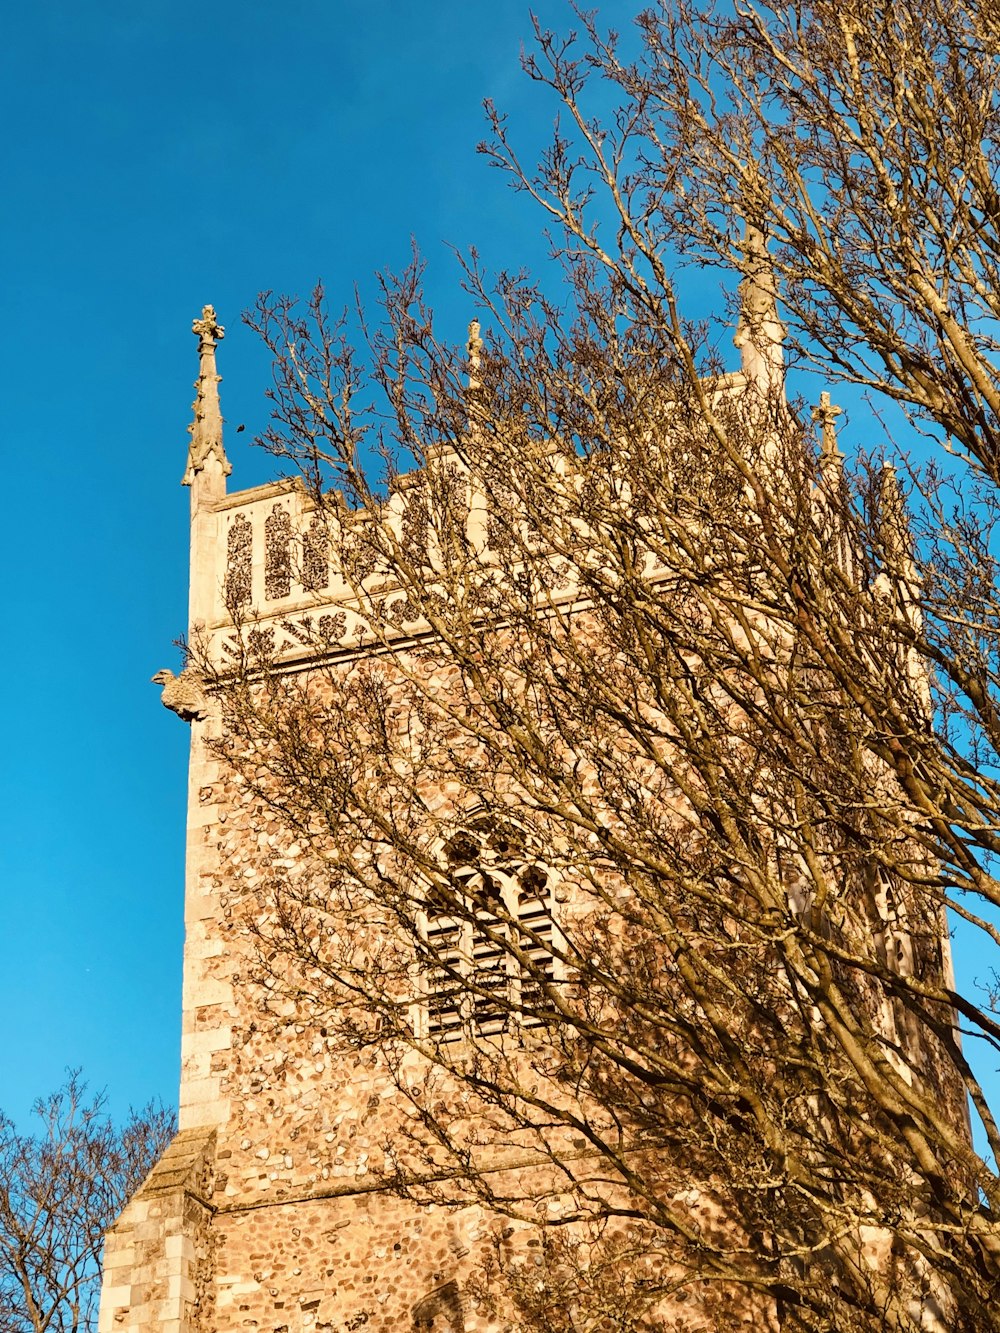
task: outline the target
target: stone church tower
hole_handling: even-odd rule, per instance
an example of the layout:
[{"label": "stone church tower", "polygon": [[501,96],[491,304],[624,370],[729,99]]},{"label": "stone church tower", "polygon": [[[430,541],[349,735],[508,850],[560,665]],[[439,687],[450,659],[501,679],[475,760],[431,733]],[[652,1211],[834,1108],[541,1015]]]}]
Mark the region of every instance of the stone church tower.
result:
[{"label": "stone church tower", "polygon": [[[182,1061],[178,1134],[107,1238],[99,1333],[338,1333],[420,1329],[443,1333],[497,1333],[503,1326],[470,1296],[470,1284],[507,1224],[477,1205],[458,1209],[409,1202],[385,1187],[386,1143],[400,1114],[398,1086],[364,1049],[337,1045],[289,1011],[283,1028],[265,1024],[248,978],[252,959],[238,929],[241,911],[272,873],[295,871],[298,847],[288,845],[274,813],[238,786],[213,746],[220,725],[214,702],[195,672],[159,673],[164,703],[191,725],[186,865]],[[297,626],[329,622],[341,641],[347,589],[308,538],[314,523],[313,501],[298,480],[282,480],[229,495],[215,352],[223,332],[210,306],[195,323],[200,362],[185,486],[190,488],[191,518],[189,634],[214,661],[223,660],[234,638],[234,616],[242,607],[254,633],[266,636],[283,671],[308,673],[313,646]],[[526,1170],[509,1148],[483,1160],[486,1171]],[[546,902],[531,901],[536,941],[552,926]],[[762,1306],[746,1312],[748,1327],[774,1328],[772,1311]],[[445,1030],[457,1015],[445,1002],[430,1012],[430,1024]],[[298,569],[288,554],[295,536],[302,554]],[[833,417],[827,403],[821,420],[829,436]]]}]

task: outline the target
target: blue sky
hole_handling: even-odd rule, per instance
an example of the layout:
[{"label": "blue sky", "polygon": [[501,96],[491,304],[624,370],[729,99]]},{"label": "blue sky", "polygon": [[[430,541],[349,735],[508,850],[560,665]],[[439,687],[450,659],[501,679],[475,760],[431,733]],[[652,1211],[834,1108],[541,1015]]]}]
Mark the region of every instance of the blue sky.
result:
[{"label": "blue sky", "polygon": [[[260,289],[304,293],[322,276],[334,305],[376,295],[376,271],[405,264],[414,237],[427,259],[429,296],[456,340],[472,314],[448,246],[476,246],[494,268],[542,259],[541,217],[475,154],[486,96],[508,109],[531,154],[552,115],[551,105],[518,71],[519,44],[530,32],[527,3],[405,3],[401,0],[217,0],[49,0],[6,8],[0,52],[5,316],[0,331],[8,499],[0,536],[5,597],[0,784],[0,886],[6,938],[0,992],[4,1014],[0,1106],[19,1119],[76,1064],[118,1111],[154,1096],[173,1104],[177,1092],[187,728],[160,707],[151,674],[178,661],[172,642],[186,627],[187,492],[181,490],[197,352],[190,321],[211,301],[228,331],[219,355],[234,490],[273,476],[273,464],[248,444],[267,421],[268,358],[239,320]],[[565,27],[568,12],[561,0],[535,4],[544,21]],[[606,21],[626,25],[634,4],[620,0],[600,7]]]},{"label": "blue sky", "polygon": [[267,478],[274,466],[248,444],[267,419],[268,358],[239,320],[260,289],[305,293],[322,276],[335,304],[376,294],[375,272],[404,265],[414,237],[428,257],[430,295],[457,337],[471,316],[448,246],[479,243],[498,265],[540,255],[539,222],[474,152],[484,132],[481,99],[492,96],[529,121],[543,104],[518,71],[519,43],[529,32],[527,4],[324,0],[225,0],[199,5],[171,0],[50,0],[6,7],[0,53],[0,119],[3,125],[0,245],[6,267],[0,345],[8,499],[0,536],[5,582],[0,877],[6,944],[0,982],[4,1024],[0,1105],[18,1118],[74,1064],[120,1108],[156,1096],[175,1101],[178,1072],[185,778],[188,729],[160,707],[151,674],[178,661],[172,642],[186,628],[187,492],[181,489],[197,359],[190,321],[211,301],[228,329],[220,354],[224,414],[248,429],[227,435],[236,488]]}]

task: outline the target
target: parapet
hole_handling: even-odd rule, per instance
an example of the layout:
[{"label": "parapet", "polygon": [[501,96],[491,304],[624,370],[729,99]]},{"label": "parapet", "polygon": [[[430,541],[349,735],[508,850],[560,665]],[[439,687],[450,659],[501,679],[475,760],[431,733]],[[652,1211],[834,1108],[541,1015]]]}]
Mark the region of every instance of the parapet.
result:
[{"label": "parapet", "polygon": [[[425,560],[430,545],[421,471],[398,478],[384,502],[371,509],[350,510],[337,493],[318,499],[299,477],[276,481],[209,502],[203,513],[205,539],[214,545],[215,560],[192,560],[192,576],[201,578],[199,625],[191,627],[210,659],[221,669],[237,654],[250,651],[286,667],[325,654],[355,650],[363,644],[368,620],[357,611],[373,597],[391,607],[394,595],[400,603],[401,627],[405,627],[405,592],[377,563],[377,542],[364,539],[373,524],[418,561]],[[485,529],[481,507],[467,491],[462,501],[468,538],[483,549]],[[440,450],[431,467],[447,468],[451,477],[460,484],[463,468],[458,454]],[[423,626],[414,619],[411,632],[420,633]]]}]

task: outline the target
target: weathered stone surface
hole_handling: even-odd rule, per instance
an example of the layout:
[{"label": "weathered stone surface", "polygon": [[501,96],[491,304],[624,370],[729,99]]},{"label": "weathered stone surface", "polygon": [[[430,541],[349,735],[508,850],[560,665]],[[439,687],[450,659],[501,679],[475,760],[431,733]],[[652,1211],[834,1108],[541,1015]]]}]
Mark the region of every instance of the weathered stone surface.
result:
[{"label": "weathered stone surface", "polygon": [[[476,1303],[474,1278],[501,1247],[528,1263],[539,1261],[537,1227],[506,1221],[475,1206],[416,1205],[391,1192],[391,1145],[405,1135],[408,1112],[398,1081],[375,1055],[335,1042],[308,1012],[270,1004],[257,983],[255,925],[266,918],[275,880],[307,873],[303,851],[272,809],[222,764],[213,746],[221,727],[216,703],[199,688],[191,698],[176,699],[192,723],[186,856],[185,943],[179,1134],[107,1238],[99,1333],[321,1333],[420,1329],[443,1333],[499,1333],[505,1322]],[[207,306],[197,331],[202,362],[187,479],[192,493],[190,640],[204,644],[222,662],[241,618],[267,639],[284,669],[306,672],[319,656],[346,671],[366,653],[357,640],[346,583],[326,557],[329,538],[300,484],[282,481],[227,497],[214,349],[222,330]],[[486,1143],[475,1150],[480,1170],[517,1178],[520,1195],[544,1208],[552,1177],[528,1163],[512,1138],[500,1150]],[[385,698],[388,725],[407,725],[406,695],[389,684]],[[403,485],[386,505],[388,523],[410,522]],[[684,1199],[706,1231],[719,1222],[707,1199]],[[771,1329],[771,1311],[763,1304],[744,1312],[748,1326]],[[437,789],[427,793],[428,808],[444,811],[457,796]],[[445,698],[455,685],[443,668],[427,684]],[[684,1307],[690,1329],[707,1328],[692,1300]],[[568,895],[556,893],[565,924],[576,908]],[[580,782],[597,787],[597,775],[581,770]],[[475,1106],[468,1106],[469,1133],[475,1130]],[[167,690],[184,681],[165,672]],[[297,541],[304,554],[299,562],[289,554]]]},{"label": "weathered stone surface", "polygon": [[213,1129],[180,1130],[106,1239],[104,1258],[104,1279],[99,1316],[99,1333],[114,1333],[122,1328],[149,1332],[166,1328],[199,1330],[212,1328],[209,1310],[213,1296],[212,1265],[213,1166],[215,1133]]}]

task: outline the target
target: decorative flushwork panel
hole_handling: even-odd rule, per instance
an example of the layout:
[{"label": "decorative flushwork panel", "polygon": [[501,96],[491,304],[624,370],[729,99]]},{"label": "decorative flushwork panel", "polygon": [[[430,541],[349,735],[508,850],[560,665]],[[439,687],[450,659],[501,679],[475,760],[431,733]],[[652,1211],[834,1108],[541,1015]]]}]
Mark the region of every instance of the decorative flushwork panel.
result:
[{"label": "decorative flushwork panel", "polygon": [[252,559],[252,526],[243,514],[237,513],[229,529],[227,540],[227,570],[225,584],[225,599],[227,608],[233,611],[248,606],[251,597]]},{"label": "decorative flushwork panel", "polygon": [[308,528],[304,531],[302,539],[302,586],[307,591],[318,591],[326,588],[329,584],[329,547],[326,526],[319,516],[314,516]]},{"label": "decorative flushwork panel", "polygon": [[375,573],[377,564],[376,551],[370,529],[371,525],[359,521],[353,528],[349,527],[342,531],[339,544],[338,559],[345,576],[352,587],[362,584]]},{"label": "decorative flushwork panel", "polygon": [[277,503],[265,521],[265,596],[269,601],[289,596],[291,591],[291,518],[287,508]]},{"label": "decorative flushwork panel", "polygon": [[425,482],[421,479],[410,486],[400,524],[400,535],[402,543],[409,557],[414,560],[419,560],[426,554],[429,534],[428,496]]},{"label": "decorative flushwork panel", "polygon": [[269,661],[290,655],[301,656],[303,650],[313,654],[359,645],[365,638],[362,624],[355,616],[352,621],[344,610],[337,609],[318,615],[275,616],[242,629],[239,635],[222,632],[217,639],[218,650],[224,659],[251,657]]},{"label": "decorative flushwork panel", "polygon": [[347,616],[342,610],[319,616],[318,628],[320,637],[324,645],[338,644],[347,633]]},{"label": "decorative flushwork panel", "polygon": [[[221,607],[215,599],[213,620],[271,622],[276,632],[275,653],[282,658],[301,649],[332,650],[358,644],[364,636],[356,631],[357,607],[370,597],[382,599],[391,633],[406,636],[428,630],[419,606],[410,601],[379,555],[401,545],[416,569],[433,569],[464,552],[460,540],[453,551],[440,543],[471,505],[461,470],[437,461],[433,476],[414,475],[393,487],[389,497],[366,510],[348,511],[338,499],[323,508],[299,485],[275,482],[225,499],[221,505],[226,562]],[[239,640],[222,633],[219,646],[229,656]],[[211,590],[218,599],[218,584]]]}]

